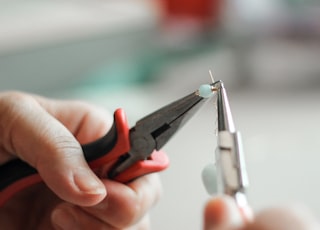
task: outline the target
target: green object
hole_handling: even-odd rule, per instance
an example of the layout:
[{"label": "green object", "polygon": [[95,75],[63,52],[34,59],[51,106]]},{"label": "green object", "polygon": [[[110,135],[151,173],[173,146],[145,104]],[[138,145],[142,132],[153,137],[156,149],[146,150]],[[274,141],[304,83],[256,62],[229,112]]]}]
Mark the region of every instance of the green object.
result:
[{"label": "green object", "polygon": [[208,192],[209,195],[217,194],[218,192],[218,188],[217,173],[215,165],[212,163],[211,163],[204,167],[204,168],[202,172],[202,180],[207,192]]},{"label": "green object", "polygon": [[200,86],[198,90],[199,94],[199,96],[203,97],[204,98],[208,98],[212,96],[213,94],[212,88],[211,85],[207,84],[204,84]]}]

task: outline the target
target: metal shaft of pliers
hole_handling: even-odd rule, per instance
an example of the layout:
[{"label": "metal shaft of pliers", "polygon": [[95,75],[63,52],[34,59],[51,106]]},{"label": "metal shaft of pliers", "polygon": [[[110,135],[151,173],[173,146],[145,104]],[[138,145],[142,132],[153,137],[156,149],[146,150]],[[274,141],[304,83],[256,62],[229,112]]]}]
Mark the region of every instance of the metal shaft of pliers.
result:
[{"label": "metal shaft of pliers", "polygon": [[218,147],[216,153],[216,163],[219,176],[218,177],[218,185],[220,192],[230,195],[234,197],[239,206],[245,206],[247,202],[246,200],[245,191],[248,186],[248,181],[244,158],[241,138],[240,133],[236,131],[236,130],[232,116],[228,98],[226,90],[222,81],[218,81],[215,85],[218,89],[217,94],[217,103],[218,125]]},{"label": "metal shaft of pliers", "polygon": [[194,115],[207,99],[200,96],[197,91],[196,91],[178,100],[163,107],[138,121],[134,127],[130,129],[130,136],[131,150],[118,162],[113,170],[111,176],[115,176],[128,168],[136,162],[140,160],[147,160],[148,158],[154,150],[160,150],[179,129]]}]

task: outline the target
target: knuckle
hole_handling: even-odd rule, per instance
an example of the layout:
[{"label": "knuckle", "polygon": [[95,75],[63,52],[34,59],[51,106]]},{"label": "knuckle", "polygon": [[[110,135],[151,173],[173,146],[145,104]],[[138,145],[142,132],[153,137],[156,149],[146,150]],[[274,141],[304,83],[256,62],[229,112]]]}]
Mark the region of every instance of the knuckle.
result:
[{"label": "knuckle", "polygon": [[80,145],[75,141],[73,137],[64,135],[62,136],[56,135],[58,136],[52,136],[50,141],[51,142],[46,145],[46,149],[48,150],[48,154],[43,154],[40,156],[36,157],[35,162],[34,164],[36,168],[40,170],[44,169],[45,171],[48,166],[48,164],[50,165],[54,163],[57,163],[57,161],[62,162],[69,162],[74,158],[78,158],[80,150],[81,151],[82,151]]},{"label": "knuckle", "polygon": [[14,129],[21,125],[21,121],[24,116],[24,114],[30,110],[36,102],[30,95],[21,92],[15,91],[8,91],[0,94],[0,129],[3,131],[0,133],[0,137],[5,149],[10,152],[15,152],[13,141]]},{"label": "knuckle", "polygon": [[81,151],[81,147],[79,144],[72,135],[58,135],[54,137],[53,141],[54,145],[52,147],[58,151],[62,150],[67,156],[73,156],[75,152],[76,153],[78,153],[80,149]]},{"label": "knuckle", "polygon": [[31,103],[34,103],[35,101],[31,96],[25,93],[20,92],[16,91],[9,91],[1,94],[0,99],[1,108],[2,112],[6,113],[7,112],[11,112],[14,110],[20,110]]}]

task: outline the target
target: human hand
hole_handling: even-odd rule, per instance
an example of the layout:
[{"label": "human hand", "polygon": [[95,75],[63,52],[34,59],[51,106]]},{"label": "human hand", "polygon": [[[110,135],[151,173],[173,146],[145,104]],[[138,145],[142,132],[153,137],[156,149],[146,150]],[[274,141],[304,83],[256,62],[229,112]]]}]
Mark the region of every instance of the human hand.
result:
[{"label": "human hand", "polygon": [[292,230],[313,230],[320,229],[320,225],[310,212],[304,207],[300,206],[271,208],[263,210],[255,214],[254,219],[248,210],[244,212],[239,209],[234,201],[231,197],[225,196],[224,197],[212,198],[207,204],[204,213],[204,230],[285,230],[289,229]]},{"label": "human hand", "polygon": [[[27,162],[37,170],[47,186],[40,184],[29,188],[21,192],[10,200],[0,211],[0,222],[3,229],[52,229],[57,227],[58,219],[62,221],[67,220],[76,222],[86,229],[99,225],[104,225],[106,229],[123,229],[135,224],[145,225],[146,221],[142,218],[149,208],[158,198],[161,188],[159,180],[156,176],[152,175],[140,178],[127,186],[113,181],[98,179],[88,166],[84,158],[80,144],[84,144],[97,139],[105,134],[111,125],[111,115],[101,109],[81,102],[49,100],[38,96],[15,92],[0,93],[0,164],[17,157]],[[59,217],[59,210],[69,213],[74,218]],[[65,229],[81,229],[81,227],[71,227]]]}]

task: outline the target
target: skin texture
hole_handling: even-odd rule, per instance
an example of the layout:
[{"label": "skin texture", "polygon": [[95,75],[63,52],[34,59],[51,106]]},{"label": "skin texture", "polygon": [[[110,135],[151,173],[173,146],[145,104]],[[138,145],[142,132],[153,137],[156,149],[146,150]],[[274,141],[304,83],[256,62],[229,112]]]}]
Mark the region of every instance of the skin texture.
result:
[{"label": "skin texture", "polygon": [[59,101],[19,92],[5,92],[0,94],[0,165],[14,158],[19,158],[25,161],[37,169],[44,182],[25,189],[10,199],[0,210],[0,227],[7,230],[16,229],[131,229],[141,230],[149,228],[148,210],[156,203],[161,193],[161,186],[158,176],[154,174],[142,177],[127,185],[104,179],[99,179],[89,168],[84,158],[80,145],[93,141],[104,135],[111,128],[112,118],[109,113],[100,108],[77,101]]},{"label": "skin texture", "polygon": [[282,230],[286,229],[295,230],[313,230],[320,229],[319,223],[309,211],[306,207],[299,205],[288,207],[274,207],[263,210],[255,214],[254,219],[248,207],[246,211],[239,209],[233,199],[227,196],[212,198],[206,205],[204,212],[204,230]]}]

